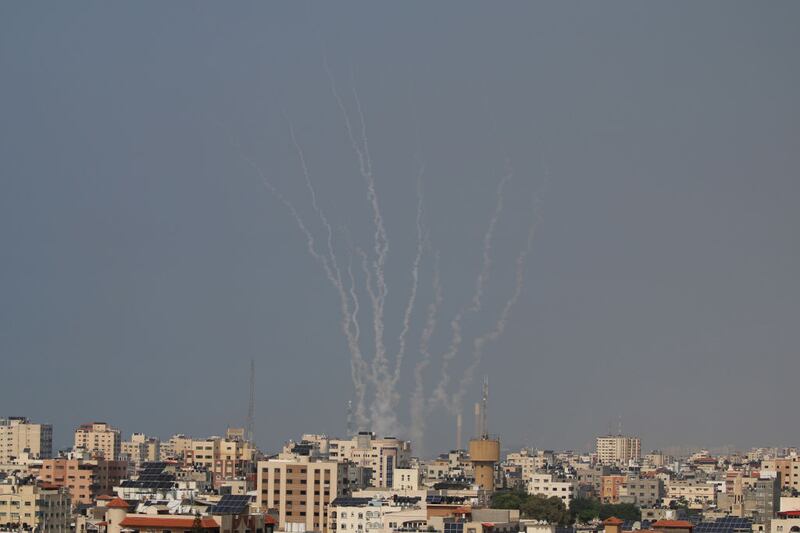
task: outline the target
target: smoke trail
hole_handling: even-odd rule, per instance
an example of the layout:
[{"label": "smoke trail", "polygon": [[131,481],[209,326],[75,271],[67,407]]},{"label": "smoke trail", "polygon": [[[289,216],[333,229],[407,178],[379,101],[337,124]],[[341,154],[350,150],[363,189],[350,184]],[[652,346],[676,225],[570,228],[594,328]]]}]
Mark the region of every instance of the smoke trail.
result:
[{"label": "smoke trail", "polygon": [[483,261],[481,271],[476,281],[475,291],[472,304],[471,311],[478,312],[481,307],[482,298],[489,275],[491,264],[491,258],[492,240],[499,217],[503,209],[504,201],[504,189],[506,184],[513,176],[513,170],[511,169],[508,161],[506,161],[506,173],[499,183],[496,192],[496,203],[494,212],[484,237],[483,244]]},{"label": "smoke trail", "polygon": [[442,357],[441,378],[433,393],[433,400],[442,404],[449,411],[455,414],[453,405],[448,402],[447,388],[450,380],[449,369],[450,363],[458,353],[463,340],[461,324],[464,315],[468,310],[476,314],[481,310],[482,297],[489,275],[491,264],[491,251],[495,228],[503,209],[504,201],[504,189],[506,184],[513,176],[513,170],[507,165],[507,171],[498,184],[496,191],[496,203],[483,240],[483,261],[481,270],[476,280],[475,290],[471,304],[460,309],[450,323],[452,332],[451,341]]},{"label": "smoke trail", "polygon": [[291,139],[299,161],[306,187],[309,193],[313,210],[319,219],[327,234],[327,246],[328,258],[333,274],[331,281],[339,294],[344,323],[343,327],[351,355],[351,372],[357,397],[356,414],[358,424],[362,427],[366,424],[365,405],[365,377],[369,378],[360,348],[360,330],[357,319],[358,309],[358,298],[353,286],[349,292],[349,296],[352,300],[353,312],[350,312],[350,304],[336,256],[333,244],[333,230],[324,212],[318,204],[316,192],[311,179],[308,165],[302,148],[298,141],[293,127],[290,121],[285,117],[289,130]]},{"label": "smoke trail", "polygon": [[343,117],[348,136],[359,163],[359,169],[367,188],[367,198],[372,210],[374,228],[374,246],[375,258],[372,263],[375,276],[375,290],[369,289],[372,302],[375,351],[372,364],[372,372],[376,387],[376,402],[381,404],[373,409],[377,414],[373,416],[373,425],[384,427],[388,419],[396,420],[393,414],[389,415],[393,408],[392,404],[396,402],[394,398],[392,376],[389,371],[384,340],[384,315],[385,301],[388,291],[384,271],[389,248],[388,240],[376,190],[366,131],[366,122],[360,100],[354,85],[353,94],[361,127],[361,144],[357,141],[349,114],[339,93],[334,78],[326,60],[324,66],[329,79],[332,92]]},{"label": "smoke trail", "polygon": [[[367,197],[373,213],[373,223],[375,227],[374,242],[374,249],[376,257],[373,263],[377,293],[377,306],[374,311],[373,324],[375,331],[375,342],[376,352],[374,360],[375,366],[375,374],[383,377],[383,388],[390,388],[383,393],[391,395],[392,380],[388,370],[388,361],[384,341],[384,318],[385,300],[388,293],[384,272],[389,246],[382,215],[380,210],[377,192],[373,175],[366,131],[366,123],[359,97],[354,83],[352,91],[361,127],[361,131],[364,165],[362,169],[362,175],[367,186]],[[357,142],[352,138],[353,143]]]},{"label": "smoke trail", "polygon": [[425,168],[424,164],[420,166],[417,178],[417,203],[416,222],[417,244],[416,253],[412,265],[411,273],[412,283],[409,298],[404,312],[401,332],[399,336],[399,347],[396,357],[394,374],[392,385],[394,387],[399,379],[403,360],[406,348],[406,337],[410,328],[410,321],[416,300],[419,277],[419,268],[423,253],[424,247],[423,224],[423,205],[422,178]]},{"label": "smoke trail", "polygon": [[[350,320],[353,325],[353,337],[356,344],[359,345],[360,337],[360,329],[358,321],[358,315],[360,308],[356,288],[355,278],[352,269],[352,253],[347,268],[350,284],[349,292],[353,303],[352,313]],[[356,389],[357,401],[356,416],[358,420],[359,430],[364,429],[368,422],[365,407],[365,388],[362,381],[362,386]],[[353,357],[354,363],[351,362],[351,367],[356,366],[361,377],[367,375],[367,370],[365,362],[362,357],[356,360]]]},{"label": "smoke trail", "polygon": [[410,408],[411,422],[410,435],[419,455],[421,454],[425,424],[425,407],[424,372],[429,364],[432,357],[429,344],[436,327],[438,311],[443,301],[442,290],[440,282],[439,261],[439,254],[435,251],[432,284],[434,297],[428,307],[426,323],[420,341],[420,351],[422,358],[415,366],[414,372],[415,382],[415,388],[410,401]]},{"label": "smoke trail", "polygon": [[458,392],[453,395],[451,405],[456,411],[460,412],[464,396],[467,388],[471,383],[474,377],[474,373],[481,361],[484,349],[487,344],[494,341],[503,334],[512,311],[522,293],[524,282],[526,260],[531,250],[537,221],[534,221],[530,226],[525,246],[518,255],[516,262],[515,286],[511,295],[505,304],[493,329],[473,340],[473,360],[465,372],[461,380]]},{"label": "smoke trail", "polygon": [[[338,293],[340,298],[340,310],[342,314],[340,326],[346,338],[351,356],[351,376],[357,396],[361,405],[357,407],[358,424],[363,425],[367,424],[363,406],[365,393],[364,372],[364,363],[357,337],[354,336],[348,297],[341,279],[341,274],[337,276],[338,268],[335,270],[329,258],[317,251],[316,242],[313,234],[295,207],[268,179],[265,174],[252,158],[248,157],[244,152],[238,142],[230,134],[229,139],[237,149],[240,155],[251,167],[259,177],[266,188],[290,213],[298,227],[306,238],[306,244],[309,254],[321,265],[326,276]],[[330,249],[332,249],[332,241],[329,241]]]}]

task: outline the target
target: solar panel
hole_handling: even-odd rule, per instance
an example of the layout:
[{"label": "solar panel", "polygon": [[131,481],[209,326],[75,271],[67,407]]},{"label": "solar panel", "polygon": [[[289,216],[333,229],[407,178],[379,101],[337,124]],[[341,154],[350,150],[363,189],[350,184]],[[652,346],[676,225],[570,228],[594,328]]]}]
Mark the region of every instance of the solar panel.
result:
[{"label": "solar panel", "polygon": [[251,498],[249,495],[224,495],[216,505],[212,506],[210,510],[211,514],[224,515],[232,514],[235,515],[243,514],[248,508]]}]

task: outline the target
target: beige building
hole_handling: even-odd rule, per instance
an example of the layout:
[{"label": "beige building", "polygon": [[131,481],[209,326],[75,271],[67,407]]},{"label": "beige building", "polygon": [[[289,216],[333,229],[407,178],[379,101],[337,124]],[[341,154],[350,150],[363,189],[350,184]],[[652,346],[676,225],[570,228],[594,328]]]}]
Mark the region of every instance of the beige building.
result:
[{"label": "beige building", "polygon": [[345,487],[341,481],[347,476],[347,464],[342,462],[319,460],[303,456],[299,456],[293,459],[275,459],[259,462],[257,472],[257,504],[262,511],[275,510],[278,517],[278,528],[288,532],[320,531],[327,532],[332,524],[330,503],[339,496],[345,494]]},{"label": "beige building", "polygon": [[521,475],[524,482],[528,481],[536,474],[554,463],[554,455],[552,451],[540,450],[531,451],[524,449],[519,452],[507,454],[506,463],[521,467]]},{"label": "beige building", "polygon": [[206,468],[212,475],[214,486],[218,487],[224,480],[243,478],[247,472],[247,466],[255,460],[256,450],[249,442],[233,439],[224,439],[220,437],[211,437],[203,440],[192,440],[190,448],[184,451],[184,463],[189,466],[201,466]]},{"label": "beige building", "polygon": [[27,457],[35,459],[52,457],[52,426],[47,424],[35,424],[23,417],[10,417],[8,418],[0,418],[0,463],[7,463],[19,458],[27,453]]},{"label": "beige building", "polygon": [[668,505],[671,501],[684,499],[688,503],[690,508],[697,509],[701,509],[716,503],[716,487],[712,484],[704,483],[688,480],[669,480],[666,485],[666,496],[665,505]]},{"label": "beige building", "polygon": [[185,453],[192,449],[192,438],[182,434],[176,434],[167,441],[160,443],[160,454],[161,460],[181,460],[185,457]]},{"label": "beige building", "polygon": [[537,495],[543,495],[549,497],[557,497],[561,499],[568,509],[572,501],[577,495],[577,482],[573,480],[562,480],[554,479],[553,474],[539,473],[531,476],[526,482],[526,489],[528,494]]},{"label": "beige building", "polygon": [[124,459],[135,465],[139,465],[145,462],[154,462],[160,460],[160,443],[157,438],[149,437],[142,433],[133,433],[130,441],[121,443],[121,454]]},{"label": "beige building", "polygon": [[70,500],[68,491],[44,485],[38,485],[30,479],[22,480],[12,476],[0,484],[0,524],[11,524],[12,531],[33,529],[42,533],[68,533],[70,529]]},{"label": "beige building", "polygon": [[80,450],[88,452],[92,454],[101,454],[108,460],[117,460],[121,452],[121,442],[120,431],[103,422],[92,422],[94,423],[83,424],[75,430],[74,443],[74,450]]},{"label": "beige building", "polygon": [[597,459],[599,463],[609,465],[627,465],[632,461],[640,462],[641,457],[641,442],[639,437],[618,435],[609,435],[596,438],[596,449]]},{"label": "beige building", "polygon": [[392,490],[405,493],[406,492],[418,491],[420,489],[422,476],[419,467],[412,468],[397,468],[394,473]]},{"label": "beige building", "polygon": [[394,437],[378,438],[371,432],[362,432],[351,439],[345,440],[329,440],[329,456],[331,460],[342,462],[350,461],[359,466],[372,469],[372,477],[371,486],[385,488],[393,488],[395,468],[408,468],[411,457],[411,443]]},{"label": "beige building", "polygon": [[795,455],[781,458],[766,459],[762,461],[761,470],[762,474],[766,475],[775,474],[780,477],[781,484],[783,489],[795,489],[800,491],[800,456]]},{"label": "beige building", "polygon": [[91,504],[98,496],[111,494],[114,487],[120,484],[121,480],[127,478],[127,461],[108,461],[101,457],[97,458],[85,460],[63,458],[49,459],[43,460],[39,475],[39,479],[48,486],[61,487],[68,489],[73,504]]},{"label": "beige building", "polygon": [[348,497],[341,501],[334,501],[333,510],[331,514],[335,531],[343,533],[390,533],[402,528],[415,528],[420,529],[427,525],[427,513],[424,498],[410,498],[406,500],[400,500],[393,498]]}]

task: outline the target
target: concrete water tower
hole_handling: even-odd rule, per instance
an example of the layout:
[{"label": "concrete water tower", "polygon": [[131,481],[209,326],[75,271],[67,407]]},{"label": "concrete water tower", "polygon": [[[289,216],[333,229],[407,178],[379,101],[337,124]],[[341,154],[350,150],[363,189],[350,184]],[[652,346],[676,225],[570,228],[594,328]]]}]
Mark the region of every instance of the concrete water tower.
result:
[{"label": "concrete water tower", "polygon": [[484,378],[482,402],[476,405],[476,429],[477,437],[469,441],[469,452],[474,471],[475,481],[479,489],[485,493],[494,492],[495,468],[500,459],[500,441],[496,438],[490,438],[488,431],[487,415],[488,399],[488,378]]}]

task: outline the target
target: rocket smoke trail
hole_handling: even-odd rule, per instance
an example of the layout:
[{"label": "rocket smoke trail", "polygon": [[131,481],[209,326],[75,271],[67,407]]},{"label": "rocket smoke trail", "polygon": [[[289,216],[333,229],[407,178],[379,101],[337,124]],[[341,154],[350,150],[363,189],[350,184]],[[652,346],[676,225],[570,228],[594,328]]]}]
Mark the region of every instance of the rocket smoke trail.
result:
[{"label": "rocket smoke trail", "polygon": [[465,371],[460,383],[458,392],[453,395],[451,405],[457,412],[461,411],[463,398],[474,377],[474,373],[481,361],[485,345],[498,339],[504,333],[509,317],[523,290],[526,260],[531,250],[536,226],[536,220],[530,226],[525,246],[518,255],[516,262],[516,270],[514,290],[504,306],[494,328],[488,332],[474,339],[473,344],[473,358],[471,363]]},{"label": "rocket smoke trail", "polygon": [[392,411],[397,400],[394,390],[393,377],[389,370],[384,339],[384,315],[385,303],[388,290],[384,274],[389,245],[375,184],[366,130],[366,122],[358,93],[353,85],[352,91],[361,128],[361,142],[357,141],[348,112],[336,86],[335,80],[326,61],[324,66],[330,82],[332,93],[343,116],[346,131],[352,147],[357,157],[359,169],[367,188],[367,198],[373,214],[375,259],[371,262],[374,273],[374,290],[371,281],[367,283],[372,305],[373,331],[375,353],[372,362],[372,376],[376,389],[376,400],[372,407],[372,419],[373,429],[380,433],[391,433],[396,429],[396,419]]},{"label": "rocket smoke trail", "polygon": [[[311,253],[316,259],[322,262],[328,278],[339,295],[340,301],[340,310],[342,314],[341,328],[347,340],[351,358],[351,377],[353,381],[356,394],[356,418],[360,427],[366,425],[365,403],[366,387],[365,381],[366,367],[360,348],[359,339],[359,329],[357,321],[358,303],[355,292],[351,290],[349,295],[345,288],[333,245],[333,233],[332,228],[323,211],[318,205],[316,192],[311,181],[310,174],[303,150],[298,141],[292,124],[287,120],[291,139],[299,160],[305,183],[311,199],[312,208],[323,226],[327,234],[327,258],[319,254]],[[354,310],[350,312],[350,302],[348,298],[352,298]],[[311,238],[313,243],[313,238],[308,231],[307,237]],[[297,213],[292,206],[293,214]]]},{"label": "rocket smoke trail", "polygon": [[475,290],[472,301],[470,306],[462,307],[451,321],[452,338],[448,348],[442,356],[441,377],[439,382],[433,392],[433,400],[441,403],[452,413],[454,406],[449,404],[446,390],[450,380],[449,369],[449,364],[458,354],[463,338],[461,331],[461,322],[466,311],[476,313],[480,312],[484,289],[488,280],[491,263],[491,251],[495,228],[503,209],[504,201],[504,190],[506,183],[514,176],[511,168],[507,166],[507,171],[498,184],[496,192],[496,201],[495,208],[489,222],[483,241],[483,261],[481,270],[476,280]]},{"label": "rocket smoke trail", "polygon": [[422,178],[425,169],[424,165],[420,165],[420,167],[417,178],[417,203],[416,222],[417,244],[416,253],[412,265],[411,273],[412,283],[408,300],[403,317],[402,329],[398,339],[399,343],[399,347],[396,357],[394,375],[392,382],[393,388],[399,379],[403,359],[405,354],[406,346],[406,337],[410,328],[410,322],[416,299],[419,279],[419,268],[424,249],[423,220],[423,207]]},{"label": "rocket smoke trail", "polygon": [[420,454],[423,443],[425,420],[425,410],[424,373],[432,357],[429,344],[436,327],[438,311],[441,306],[443,300],[439,268],[439,255],[437,251],[434,256],[432,287],[434,297],[428,307],[427,318],[422,334],[419,347],[422,358],[415,366],[414,372],[415,382],[415,388],[411,398],[410,407],[411,421],[410,436]]}]

